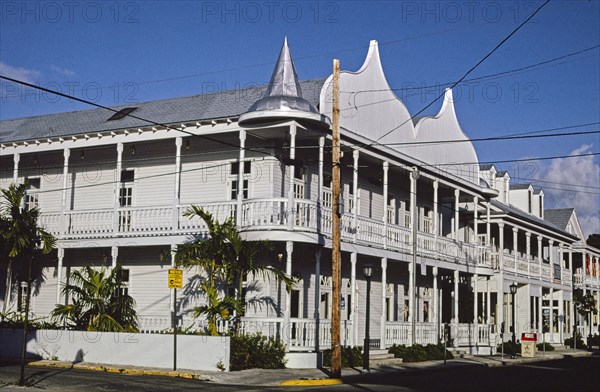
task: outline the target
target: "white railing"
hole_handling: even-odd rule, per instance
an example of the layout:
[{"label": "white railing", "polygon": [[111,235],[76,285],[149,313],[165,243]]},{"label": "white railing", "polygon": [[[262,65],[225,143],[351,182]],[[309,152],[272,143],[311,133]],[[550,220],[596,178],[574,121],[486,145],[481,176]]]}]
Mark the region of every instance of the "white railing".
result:
[{"label": "white railing", "polygon": [[517,271],[520,275],[521,274],[527,275],[529,272],[529,264],[527,260],[521,257],[518,257],[517,260]]},{"label": "white railing", "polygon": [[[85,210],[67,211],[63,216],[60,212],[42,213],[39,222],[52,233],[63,238],[73,238],[121,236],[130,235],[134,236],[170,234],[204,233],[207,229],[201,218],[184,216],[190,205],[175,206],[135,207],[110,208],[99,210]],[[315,200],[295,199],[293,211],[288,209],[287,198],[269,198],[267,199],[247,199],[242,202],[240,222],[242,230],[287,229],[289,217],[293,216],[293,229],[330,235],[332,231],[332,214],[330,208],[322,208],[319,222],[319,212]],[[341,220],[341,237],[348,241],[356,238],[357,242],[373,246],[382,246],[386,242],[389,249],[412,252],[411,230],[400,224],[387,224],[380,220],[359,216],[355,218],[353,214],[344,213]],[[489,264],[487,260],[478,258],[486,250],[473,244],[465,243],[441,236],[436,238],[432,233],[419,232],[417,238],[418,253],[422,255],[434,258],[438,257],[447,261],[485,265]],[[238,209],[237,200],[218,203],[202,203],[198,204],[221,222],[227,219],[236,219]],[[411,213],[401,213],[402,220],[409,217]]]},{"label": "white railing", "polygon": [[456,346],[476,346],[474,345],[491,346],[493,343],[493,326],[488,324],[468,324],[462,323],[457,325],[457,329],[453,338]]},{"label": "white railing", "polygon": [[248,200],[243,203],[243,210],[242,227],[254,226],[267,227],[280,227],[286,225],[287,221],[286,216],[286,212],[287,200],[282,198],[278,199],[260,199]]},{"label": "white railing", "polygon": [[114,214],[114,210],[110,209],[105,209],[101,210],[88,210],[70,211],[66,212],[64,232],[65,235],[80,236],[106,236],[112,234],[115,228],[113,218]]},{"label": "white railing", "polygon": [[[385,342],[386,348],[395,344],[400,345],[410,345],[412,337],[412,324],[409,322],[393,322],[390,321],[386,322],[385,335]],[[415,343],[423,345],[432,344],[437,344],[439,335],[436,323],[420,322],[415,324]]]},{"label": "white railing", "polygon": [[552,280],[552,271],[550,266],[542,264],[542,278],[549,281]]},{"label": "white railing", "polygon": [[61,231],[62,217],[62,213],[58,212],[53,213],[47,213],[41,214],[39,220],[41,228],[42,227],[47,231],[54,234],[59,234]]},{"label": "white railing", "polygon": [[489,247],[480,245],[477,247],[478,251],[478,265],[484,267],[493,268],[492,261],[492,257],[491,250]]}]

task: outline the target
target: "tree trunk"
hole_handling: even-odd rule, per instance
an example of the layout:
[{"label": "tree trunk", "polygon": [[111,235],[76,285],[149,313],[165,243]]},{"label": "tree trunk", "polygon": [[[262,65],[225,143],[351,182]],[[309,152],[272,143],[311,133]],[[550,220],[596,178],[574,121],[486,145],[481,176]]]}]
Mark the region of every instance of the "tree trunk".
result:
[{"label": "tree trunk", "polygon": [[5,295],[2,310],[2,314],[6,314],[7,309],[9,301],[10,301],[12,284],[12,258],[9,257],[8,262],[7,271],[6,284],[5,291]]}]

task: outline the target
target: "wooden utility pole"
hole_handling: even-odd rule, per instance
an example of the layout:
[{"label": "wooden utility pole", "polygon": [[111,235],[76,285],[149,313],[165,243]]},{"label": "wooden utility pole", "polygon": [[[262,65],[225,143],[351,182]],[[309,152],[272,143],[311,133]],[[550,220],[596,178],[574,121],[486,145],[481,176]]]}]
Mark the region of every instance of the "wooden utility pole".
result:
[{"label": "wooden utility pole", "polygon": [[332,196],[333,200],[332,227],[332,317],[331,331],[332,351],[331,359],[332,363],[332,377],[338,378],[341,377],[341,367],[340,322],[341,311],[340,307],[341,297],[341,238],[340,221],[341,217],[340,204],[340,187],[341,182],[340,163],[340,137],[339,118],[340,114],[339,99],[339,60],[333,59],[333,105],[332,158]]}]

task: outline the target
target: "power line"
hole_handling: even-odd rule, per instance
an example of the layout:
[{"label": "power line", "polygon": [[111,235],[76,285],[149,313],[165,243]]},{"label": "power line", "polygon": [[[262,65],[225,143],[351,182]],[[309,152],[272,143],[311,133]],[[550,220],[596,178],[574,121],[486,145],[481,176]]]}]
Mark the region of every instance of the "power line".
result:
[{"label": "power line", "polygon": [[[542,138],[571,136],[595,134],[599,134],[600,131],[595,130],[593,131],[584,131],[564,133],[533,135],[530,134],[526,135],[502,136],[467,139],[450,139],[437,141],[407,142],[383,143],[374,142],[372,143],[357,143],[352,145],[359,147],[384,146],[414,146],[438,144],[473,142],[502,141],[506,140],[519,139]],[[547,131],[562,129],[574,128],[592,125],[600,124],[599,122],[585,124],[549,129]],[[295,146],[297,148],[305,149],[309,148],[311,149],[319,147],[316,145]]]},{"label": "power line", "polygon": [[[124,113],[124,117],[129,117],[146,122],[152,125],[164,127],[168,130],[174,130],[189,135],[232,147],[262,154],[272,156],[278,159],[278,157],[268,152],[257,150],[247,147],[243,147],[228,142],[203,135],[196,134],[186,131],[183,129],[175,128],[162,123],[151,120],[129,113]],[[119,113],[120,110],[115,109],[83,99],[74,96],[36,85],[20,80],[1,75],[0,74],[0,79],[4,79],[16,83],[20,84],[70,99],[110,111],[114,113]]]},{"label": "power line", "polygon": [[[484,79],[495,78],[519,72],[557,61],[583,53],[593,50],[600,47],[600,44],[581,50],[547,60],[539,62],[518,68],[509,70],[474,78],[464,79],[463,82],[470,82],[482,80]],[[437,88],[451,85],[456,82],[447,82],[433,85],[397,88],[361,90],[355,91],[341,91],[341,93],[353,93],[374,92],[395,91],[418,90],[433,88]]]},{"label": "power line", "polygon": [[[460,83],[472,72],[481,64],[488,58],[506,42],[530,20],[545,6],[549,3],[550,0],[546,0],[543,4],[536,9],[533,13],[497,45],[485,56],[465,73],[460,79],[451,85],[450,90]],[[435,103],[439,99],[444,96],[445,93],[442,93],[436,98],[431,102],[416,113],[407,120],[406,120],[399,125],[393,128],[378,138],[376,141],[380,140],[413,119]]]}]

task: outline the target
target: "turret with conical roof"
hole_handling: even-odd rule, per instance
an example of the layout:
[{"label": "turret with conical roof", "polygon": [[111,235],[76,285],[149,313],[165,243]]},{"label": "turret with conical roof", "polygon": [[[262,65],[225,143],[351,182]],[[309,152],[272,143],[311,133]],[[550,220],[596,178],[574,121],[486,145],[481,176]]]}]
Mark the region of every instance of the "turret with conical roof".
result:
[{"label": "turret with conical roof", "polygon": [[255,102],[248,111],[240,116],[239,125],[243,127],[255,127],[266,124],[280,121],[293,120],[306,123],[312,127],[323,128],[329,128],[330,124],[329,118],[319,113],[318,109],[303,97],[294,64],[286,38],[280,53],[264,97]]}]

